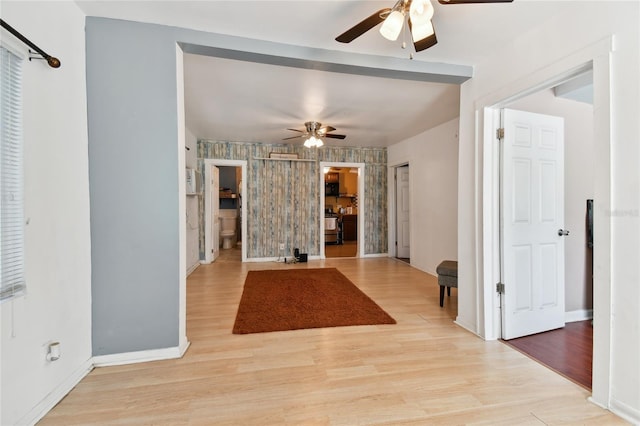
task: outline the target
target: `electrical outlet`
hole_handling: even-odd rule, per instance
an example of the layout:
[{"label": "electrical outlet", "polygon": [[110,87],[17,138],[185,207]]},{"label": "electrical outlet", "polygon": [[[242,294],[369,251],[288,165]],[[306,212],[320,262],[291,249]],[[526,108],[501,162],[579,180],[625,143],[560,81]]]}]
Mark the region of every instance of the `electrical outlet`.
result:
[{"label": "electrical outlet", "polygon": [[285,248],[285,244],[284,243],[280,243],[279,245],[279,249],[282,250],[286,249]]}]

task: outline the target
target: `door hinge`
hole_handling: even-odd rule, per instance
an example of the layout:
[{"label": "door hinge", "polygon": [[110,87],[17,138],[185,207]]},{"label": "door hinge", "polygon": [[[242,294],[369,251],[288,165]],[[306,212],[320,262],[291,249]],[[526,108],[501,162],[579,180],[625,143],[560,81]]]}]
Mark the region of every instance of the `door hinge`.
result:
[{"label": "door hinge", "polygon": [[501,293],[499,294],[504,294],[505,292],[505,284],[503,283],[497,283],[496,286],[496,292]]},{"label": "door hinge", "polygon": [[504,139],[504,128],[498,128],[496,131],[496,138],[500,140]]}]

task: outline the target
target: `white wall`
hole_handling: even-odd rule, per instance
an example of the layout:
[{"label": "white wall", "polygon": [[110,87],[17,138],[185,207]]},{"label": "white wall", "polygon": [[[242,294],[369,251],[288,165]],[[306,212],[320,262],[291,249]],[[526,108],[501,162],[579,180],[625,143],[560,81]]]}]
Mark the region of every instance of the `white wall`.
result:
[{"label": "white wall", "polygon": [[[394,145],[388,147],[388,163],[390,167],[389,176],[393,176],[393,167],[403,164],[409,164],[410,182],[411,226],[410,257],[411,265],[435,276],[437,265],[444,259],[457,260],[457,218],[458,130],[459,120],[455,119]],[[396,214],[390,207],[390,242],[395,241],[394,223]],[[394,206],[395,183],[389,178],[389,206]],[[394,253],[393,247],[389,247],[389,253]]]},{"label": "white wall", "polygon": [[594,198],[594,173],[595,157],[593,131],[593,106],[589,104],[555,97],[552,89],[548,89],[509,104],[508,108],[562,117],[565,119],[565,219],[564,228],[570,230],[570,234],[565,240],[565,309],[571,319],[582,319],[592,307],[592,267],[590,257],[591,250],[587,249],[585,224],[586,200]]},{"label": "white wall", "polygon": [[[186,196],[186,260],[187,274],[194,270],[199,264],[199,231],[198,196]],[[186,167],[198,170],[197,161],[197,139],[188,128],[186,132],[185,146],[189,148],[185,155],[185,161]]]},{"label": "white wall", "polygon": [[[43,61],[24,61],[24,128],[26,199],[25,211],[28,222],[26,229],[26,263],[27,295],[0,305],[1,325],[1,425],[29,423],[35,421],[63,396],[90,369],[91,349],[91,285],[87,121],[85,70],[84,16],[73,2],[25,2],[2,1],[2,18],[47,52],[61,60],[60,69],[52,69]],[[54,362],[45,361],[47,346],[50,341],[60,341],[62,358]],[[27,48],[3,31],[1,39],[14,43],[27,56]]]},{"label": "white wall", "polygon": [[[571,2],[572,10],[552,16],[536,28],[507,44],[496,46],[495,55],[475,67],[475,77],[461,85],[459,180],[459,260],[458,323],[472,331],[484,336],[492,332],[491,306],[484,305],[494,283],[486,282],[483,254],[486,242],[481,231],[489,224],[483,216],[483,196],[491,189],[483,183],[485,146],[484,109],[555,76],[591,61],[594,65],[594,110],[596,161],[593,172],[595,177],[594,327],[593,401],[635,422],[640,422],[640,332],[637,325],[640,321],[640,267],[637,260],[640,252],[640,159],[638,118],[640,114],[640,37],[638,24],[640,13],[638,2]],[[610,53],[610,36],[613,35],[613,52]]]}]

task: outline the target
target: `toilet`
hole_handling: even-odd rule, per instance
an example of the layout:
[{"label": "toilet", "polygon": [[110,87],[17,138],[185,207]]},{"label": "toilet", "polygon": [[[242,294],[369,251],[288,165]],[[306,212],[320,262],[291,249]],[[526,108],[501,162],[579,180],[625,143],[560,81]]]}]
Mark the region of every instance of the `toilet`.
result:
[{"label": "toilet", "polygon": [[220,225],[220,238],[222,245],[222,249],[230,249],[234,247],[236,243],[236,229],[237,211],[234,209],[220,209],[219,213]]}]

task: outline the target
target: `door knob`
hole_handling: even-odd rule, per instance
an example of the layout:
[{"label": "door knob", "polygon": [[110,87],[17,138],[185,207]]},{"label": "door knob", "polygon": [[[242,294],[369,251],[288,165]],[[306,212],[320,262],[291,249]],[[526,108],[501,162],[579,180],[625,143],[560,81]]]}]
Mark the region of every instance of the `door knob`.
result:
[{"label": "door knob", "polygon": [[570,231],[561,229],[559,229],[557,233],[558,233],[559,236],[565,236],[569,235]]}]

